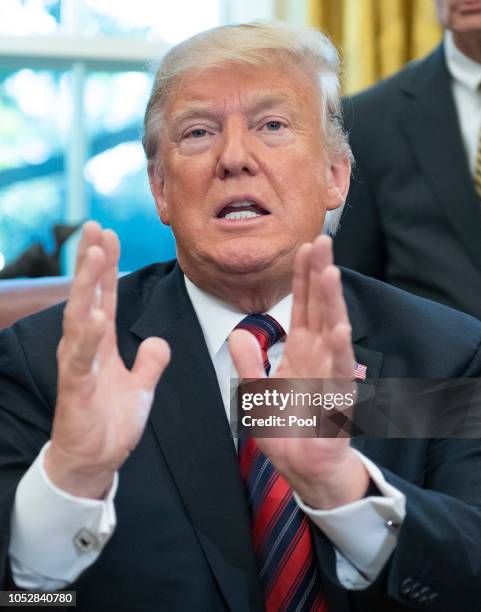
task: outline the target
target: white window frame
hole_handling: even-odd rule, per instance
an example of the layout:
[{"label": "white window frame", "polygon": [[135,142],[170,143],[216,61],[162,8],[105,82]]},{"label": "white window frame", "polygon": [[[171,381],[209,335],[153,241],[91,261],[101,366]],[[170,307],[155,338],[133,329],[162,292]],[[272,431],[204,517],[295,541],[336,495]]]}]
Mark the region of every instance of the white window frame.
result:
[{"label": "white window frame", "polygon": [[[86,74],[90,71],[144,71],[151,62],[160,59],[170,47],[168,43],[147,41],[138,37],[115,37],[93,36],[85,37],[78,34],[82,17],[78,9],[78,0],[62,0],[61,20],[63,33],[51,35],[15,36],[0,35],[0,65],[8,69],[19,69],[27,67],[37,69],[59,69],[70,70],[72,95],[72,120],[66,159],[67,196],[64,217],[66,223],[74,224],[90,216],[85,187],[84,172],[89,145],[87,132],[85,128],[84,95]],[[220,24],[235,23],[257,19],[282,19],[296,26],[306,25],[307,17],[307,0],[219,0]],[[65,264],[67,273],[71,272],[74,259],[75,243],[70,242]]]}]

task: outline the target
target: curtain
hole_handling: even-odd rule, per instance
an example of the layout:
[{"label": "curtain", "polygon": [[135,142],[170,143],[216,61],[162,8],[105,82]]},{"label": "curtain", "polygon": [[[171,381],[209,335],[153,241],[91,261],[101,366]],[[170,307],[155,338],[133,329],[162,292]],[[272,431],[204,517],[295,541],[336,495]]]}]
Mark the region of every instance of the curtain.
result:
[{"label": "curtain", "polygon": [[436,18],[434,0],[309,0],[309,16],[311,24],[329,35],[337,46],[343,56],[343,87],[345,93],[352,93],[365,88],[399,70],[406,62],[423,56],[439,42],[441,35],[441,29]]}]

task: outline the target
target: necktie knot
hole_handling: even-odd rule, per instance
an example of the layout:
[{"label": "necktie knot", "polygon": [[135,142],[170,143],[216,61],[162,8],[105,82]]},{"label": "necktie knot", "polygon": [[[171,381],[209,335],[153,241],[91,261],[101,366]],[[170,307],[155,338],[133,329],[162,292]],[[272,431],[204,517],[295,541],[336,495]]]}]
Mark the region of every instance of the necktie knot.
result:
[{"label": "necktie knot", "polygon": [[254,335],[258,341],[263,351],[266,351],[285,336],[285,332],[281,325],[272,317],[266,314],[252,314],[245,317],[236,327],[236,329],[245,329]]}]

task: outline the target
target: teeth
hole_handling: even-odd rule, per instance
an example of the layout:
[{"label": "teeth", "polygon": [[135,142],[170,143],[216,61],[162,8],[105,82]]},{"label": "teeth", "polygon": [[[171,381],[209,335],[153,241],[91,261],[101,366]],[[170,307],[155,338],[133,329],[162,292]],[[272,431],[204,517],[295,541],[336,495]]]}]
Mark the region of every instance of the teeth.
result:
[{"label": "teeth", "polygon": [[251,206],[255,205],[255,203],[251,201],[247,200],[239,202],[234,202],[229,204],[229,207],[236,208],[240,207]]},{"label": "teeth", "polygon": [[238,212],[231,212],[224,216],[225,219],[234,220],[239,220],[253,218],[260,216],[262,216],[261,214],[253,211],[242,211]]}]

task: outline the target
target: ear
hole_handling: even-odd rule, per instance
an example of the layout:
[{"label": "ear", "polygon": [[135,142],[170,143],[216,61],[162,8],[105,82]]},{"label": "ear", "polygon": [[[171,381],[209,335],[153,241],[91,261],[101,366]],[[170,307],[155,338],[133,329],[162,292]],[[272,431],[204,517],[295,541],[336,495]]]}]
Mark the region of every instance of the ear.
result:
[{"label": "ear", "polygon": [[344,204],[346,200],[349,188],[351,169],[351,164],[348,156],[329,163],[327,171],[327,195],[326,210],[333,210]]},{"label": "ear", "polygon": [[150,188],[155,201],[158,214],[163,224],[170,225],[168,209],[165,193],[165,184],[162,169],[159,164],[155,162],[151,162],[148,166],[148,172]]}]

